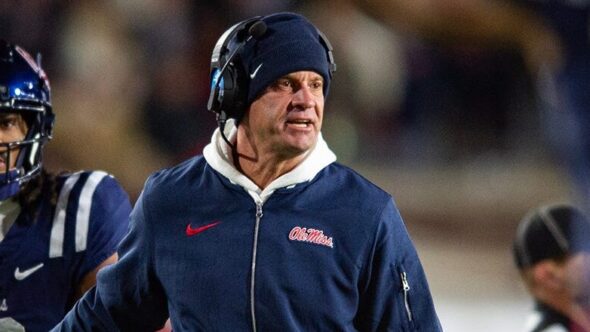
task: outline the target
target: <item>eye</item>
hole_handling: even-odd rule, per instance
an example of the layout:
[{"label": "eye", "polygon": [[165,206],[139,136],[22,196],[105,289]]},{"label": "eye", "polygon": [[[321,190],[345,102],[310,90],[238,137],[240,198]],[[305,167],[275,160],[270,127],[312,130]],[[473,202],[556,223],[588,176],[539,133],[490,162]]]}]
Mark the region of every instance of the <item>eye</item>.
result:
[{"label": "eye", "polygon": [[17,117],[15,116],[10,116],[6,117],[0,118],[0,127],[7,129],[11,128],[17,125]]},{"label": "eye", "polygon": [[270,89],[276,91],[291,92],[295,89],[295,85],[293,81],[288,78],[281,78],[277,80],[270,86]]},{"label": "eye", "polygon": [[279,79],[277,82],[278,87],[285,89],[290,89],[293,87],[293,83],[290,80],[286,79]]},{"label": "eye", "polygon": [[315,80],[311,82],[310,87],[311,89],[315,90],[319,90],[323,89],[323,81],[321,80]]}]

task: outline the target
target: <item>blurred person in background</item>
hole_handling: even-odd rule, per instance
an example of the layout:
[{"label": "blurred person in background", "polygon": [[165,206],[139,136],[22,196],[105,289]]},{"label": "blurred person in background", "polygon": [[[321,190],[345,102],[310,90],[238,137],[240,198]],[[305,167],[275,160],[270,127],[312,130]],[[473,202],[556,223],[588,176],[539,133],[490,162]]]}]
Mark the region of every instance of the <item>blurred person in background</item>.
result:
[{"label": "blurred person in background", "polygon": [[46,171],[42,163],[43,147],[52,137],[54,118],[49,81],[41,66],[22,48],[0,39],[0,268],[0,331],[47,331],[62,319],[65,314],[82,294],[94,285],[98,269],[117,261],[116,249],[127,230],[129,213],[131,208],[128,196],[113,177],[102,171],[84,171],[55,175]]},{"label": "blurred person in background", "polygon": [[211,57],[211,92],[208,108],[216,113],[219,127],[201,154],[177,166],[158,172],[149,178],[132,214],[131,231],[121,245],[120,261],[99,273],[97,286],[83,297],[55,330],[60,331],[97,330],[152,330],[162,326],[169,314],[173,331],[192,331],[204,329],[230,331],[284,330],[441,331],[424,272],[417,253],[391,196],[353,171],[339,164],[321,134],[325,100],[336,66],[330,44],[320,31],[304,17],[293,13],[279,13],[256,17],[235,24],[220,37]]},{"label": "blurred person in background", "polygon": [[553,0],[547,1],[525,0],[501,1],[475,0],[417,0],[413,1],[397,0],[384,1],[368,0],[350,0],[358,7],[386,24],[413,32],[430,39],[473,44],[485,46],[514,48],[520,52],[531,76],[536,81],[539,106],[548,140],[556,153],[558,162],[563,160],[572,177],[573,186],[576,190],[581,209],[590,212],[590,93],[590,7],[590,0]]},{"label": "blurred person in background", "polygon": [[513,249],[516,264],[528,290],[535,300],[535,311],[527,321],[527,331],[533,332],[552,331],[590,332],[590,220],[578,209],[568,204],[550,204],[533,209],[523,218],[518,227]]},{"label": "blurred person in background", "polygon": [[[115,175],[129,194],[132,201],[136,199],[147,176],[154,171],[170,164],[169,157],[166,151],[160,151],[150,136],[146,133],[139,120],[140,112],[140,103],[145,93],[146,86],[150,79],[146,77],[142,65],[144,59],[136,42],[131,36],[125,21],[112,1],[77,1],[69,3],[68,14],[63,21],[58,45],[60,80],[55,84],[54,105],[59,108],[63,118],[56,124],[56,130],[61,130],[68,133],[67,137],[56,136],[49,148],[48,165],[66,165],[82,169],[97,167]],[[169,123],[161,123],[161,127],[169,127]]]},{"label": "blurred person in background", "polygon": [[[44,68],[51,75],[54,88],[52,104],[60,111],[60,120],[56,124],[56,131],[67,133],[67,135],[57,135],[50,145],[46,146],[45,166],[50,169],[87,169],[98,168],[114,174],[129,194],[132,201],[136,199],[147,176],[152,172],[170,164],[172,150],[161,150],[142,125],[140,118],[141,103],[146,100],[152,77],[148,65],[148,56],[143,56],[140,43],[130,29],[131,22],[146,20],[146,15],[136,15],[135,21],[123,16],[121,8],[135,1],[93,1],[83,0],[71,2],[37,1],[0,1],[0,30],[6,40],[18,40],[20,45],[27,49],[42,50]],[[147,7],[162,0],[142,1],[140,5]],[[165,1],[169,5],[172,1]]]},{"label": "blurred person in background", "polygon": [[557,156],[556,160],[563,161],[564,166],[569,170],[577,196],[576,200],[578,207],[588,214],[590,213],[590,57],[590,0],[557,0],[547,1],[519,0],[526,4],[532,11],[539,14],[544,20],[558,35],[563,52],[559,66],[543,65],[538,72],[539,103],[543,110],[543,118],[548,134],[549,141],[552,145]]}]

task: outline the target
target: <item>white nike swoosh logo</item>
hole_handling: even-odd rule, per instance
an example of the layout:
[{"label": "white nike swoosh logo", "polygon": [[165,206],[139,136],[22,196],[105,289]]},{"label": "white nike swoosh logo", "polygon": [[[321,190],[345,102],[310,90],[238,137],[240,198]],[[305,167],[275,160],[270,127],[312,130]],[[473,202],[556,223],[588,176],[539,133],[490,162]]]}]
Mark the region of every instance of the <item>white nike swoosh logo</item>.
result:
[{"label": "white nike swoosh logo", "polygon": [[255,70],[255,71],[250,74],[250,78],[253,79],[257,74],[257,73],[262,66],[263,64],[262,62]]},{"label": "white nike swoosh logo", "polygon": [[17,267],[14,273],[14,276],[16,280],[22,280],[26,278],[44,266],[44,262],[39,264],[23,271],[22,270],[21,272],[19,267]]}]

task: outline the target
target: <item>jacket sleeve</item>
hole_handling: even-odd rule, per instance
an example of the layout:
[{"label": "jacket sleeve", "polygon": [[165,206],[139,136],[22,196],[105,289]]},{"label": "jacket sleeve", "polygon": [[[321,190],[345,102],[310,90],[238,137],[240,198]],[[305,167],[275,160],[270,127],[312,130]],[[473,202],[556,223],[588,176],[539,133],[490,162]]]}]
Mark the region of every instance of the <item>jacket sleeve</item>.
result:
[{"label": "jacket sleeve", "polygon": [[374,241],[369,257],[364,264],[360,287],[361,301],[358,315],[354,324],[362,331],[442,331],[434,306],[424,271],[414,246],[399,213],[391,199],[381,214]]},{"label": "jacket sleeve", "polygon": [[167,303],[163,288],[153,273],[153,249],[152,234],[146,210],[147,190],[148,184],[138,200],[136,205],[131,214],[129,232],[121,243],[118,252],[120,258],[118,262],[99,271],[97,278],[97,284],[80,299],[60,323],[51,331],[154,331],[163,326],[168,316]]}]

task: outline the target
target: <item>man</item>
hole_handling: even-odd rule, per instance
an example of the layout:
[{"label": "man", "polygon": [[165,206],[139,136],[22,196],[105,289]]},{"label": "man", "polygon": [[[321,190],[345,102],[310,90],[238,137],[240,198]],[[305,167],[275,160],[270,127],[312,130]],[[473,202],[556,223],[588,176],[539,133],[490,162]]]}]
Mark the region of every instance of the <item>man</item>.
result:
[{"label": "man", "polygon": [[543,331],[565,331],[586,332],[590,331],[590,222],[578,209],[566,204],[553,204],[538,208],[530,212],[521,222],[518,228],[514,248],[515,260],[525,284],[536,302],[536,310],[528,322],[528,331],[538,332]]},{"label": "man", "polygon": [[92,171],[54,175],[47,172],[42,165],[42,150],[46,142],[51,139],[54,120],[48,79],[39,64],[22,48],[0,39],[0,331],[47,331],[59,322],[79,297],[94,285],[97,271],[102,267],[117,261],[116,247],[127,230],[131,206],[127,195],[112,177],[101,171]]},{"label": "man", "polygon": [[120,247],[121,260],[99,274],[96,288],[86,294],[55,330],[153,330],[161,327],[169,314],[173,331],[217,330],[222,331],[349,331],[406,330],[441,331],[421,264],[391,196],[349,169],[335,162],[336,158],[321,136],[324,102],[335,67],[329,42],[306,18],[292,13],[279,13],[238,23],[223,34],[214,49],[212,59],[212,90],[209,108],[217,113],[220,126],[202,155],[195,157],[178,166],[157,173],[148,180],[131,218],[131,231]]}]

